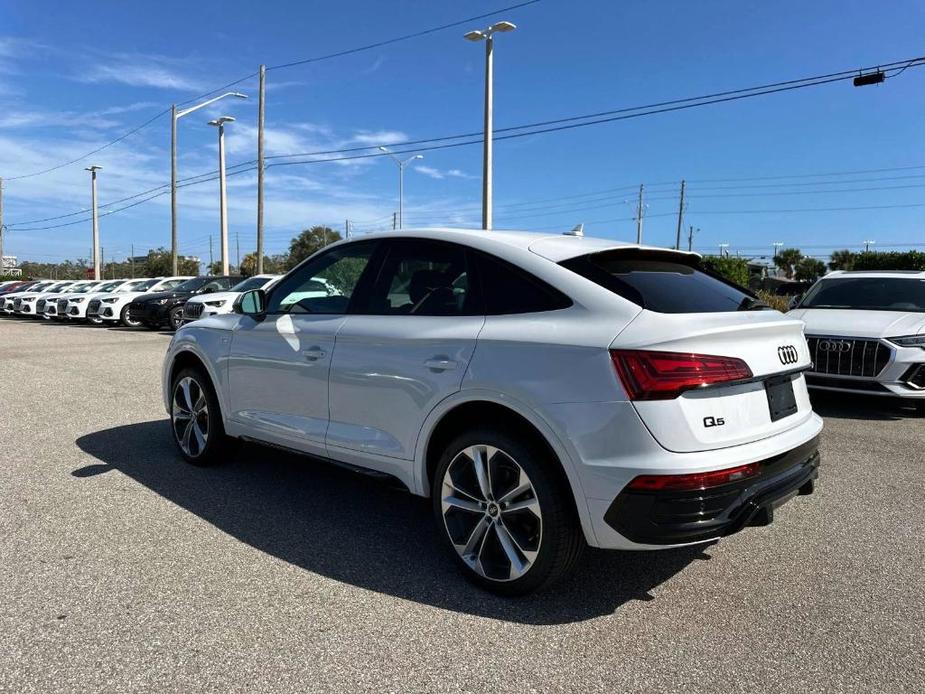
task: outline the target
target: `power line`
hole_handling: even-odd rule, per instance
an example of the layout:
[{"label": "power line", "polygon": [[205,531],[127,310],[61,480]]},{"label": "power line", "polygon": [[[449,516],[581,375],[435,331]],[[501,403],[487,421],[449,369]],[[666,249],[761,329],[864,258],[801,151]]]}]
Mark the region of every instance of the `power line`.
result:
[{"label": "power line", "polygon": [[908,204],[873,205],[869,206],[837,207],[811,208],[773,209],[739,210],[704,211],[696,210],[689,211],[693,215],[713,215],[736,214],[778,214],[787,213],[820,212],[864,210],[890,209],[903,208],[914,208],[925,207],[925,203],[912,203]]},{"label": "power line", "polygon": [[[691,97],[638,107],[631,107],[505,128],[494,131],[508,134],[494,137],[496,141],[556,132],[605,123],[721,103],[851,79],[858,71],[850,70],[821,76],[778,82],[773,84],[727,91],[699,97]],[[369,152],[375,145],[314,152],[276,155],[267,158],[317,157],[332,154],[346,154],[347,156],[269,163],[266,168],[371,158],[385,156],[382,152]],[[440,137],[393,144],[393,153],[397,154],[439,150],[482,143],[481,133],[473,133]],[[919,57],[878,66],[884,71],[897,70],[903,71],[908,68],[925,64],[925,58]],[[242,173],[253,169],[254,160],[237,164],[229,168],[246,167],[228,174]],[[186,186],[213,180],[216,174],[203,174],[202,180],[189,182]],[[440,143],[422,147],[409,148],[409,145]],[[445,142],[449,140],[473,138],[460,142]],[[15,223],[7,226],[16,227]]]},{"label": "power line", "polygon": [[307,64],[358,53],[420,37],[479,20],[495,15],[535,4],[541,0],[529,0],[511,6],[465,19],[401,36],[354,48],[344,50],[320,56],[302,59],[282,64],[267,67],[267,70],[275,70]]}]

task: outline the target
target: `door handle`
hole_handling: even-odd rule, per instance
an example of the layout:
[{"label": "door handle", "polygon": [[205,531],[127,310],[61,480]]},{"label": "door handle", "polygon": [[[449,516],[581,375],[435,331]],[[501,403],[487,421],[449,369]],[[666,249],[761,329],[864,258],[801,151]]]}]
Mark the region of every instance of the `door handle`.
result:
[{"label": "door handle", "polygon": [[318,347],[313,347],[303,351],[305,358],[310,361],[316,361],[322,359],[326,356],[326,352]]},{"label": "door handle", "polygon": [[457,367],[457,362],[446,358],[438,357],[425,360],[424,364],[427,368],[436,371],[443,371],[452,370]]}]

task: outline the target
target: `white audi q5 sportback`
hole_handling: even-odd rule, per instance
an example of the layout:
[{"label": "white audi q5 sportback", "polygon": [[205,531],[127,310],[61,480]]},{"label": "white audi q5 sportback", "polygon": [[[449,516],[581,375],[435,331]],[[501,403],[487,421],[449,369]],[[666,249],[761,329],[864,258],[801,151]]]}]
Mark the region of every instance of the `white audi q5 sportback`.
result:
[{"label": "white audi q5 sportback", "polygon": [[[231,439],[258,441],[396,478],[415,494],[432,497],[434,516],[447,547],[468,579],[502,594],[525,593],[548,585],[568,572],[585,544],[603,548],[648,550],[711,541],[751,525],[767,525],[782,502],[814,491],[821,419],[812,411],[803,375],[812,363],[800,322],[770,310],[748,292],[702,270],[697,255],[579,236],[437,229],[373,235],[328,246],[289,272],[269,290],[245,291],[235,303],[235,313],[201,319],[180,328],[171,341],[163,367],[164,402],[181,456],[196,465],[221,461]],[[306,288],[329,283],[338,292],[320,297]]]},{"label": "white audi q5 sportback", "polygon": [[804,321],[813,367],[805,376],[809,387],[824,390],[891,396],[914,399],[917,405],[925,405],[925,272],[836,271],[828,274],[813,285],[787,315]]}]

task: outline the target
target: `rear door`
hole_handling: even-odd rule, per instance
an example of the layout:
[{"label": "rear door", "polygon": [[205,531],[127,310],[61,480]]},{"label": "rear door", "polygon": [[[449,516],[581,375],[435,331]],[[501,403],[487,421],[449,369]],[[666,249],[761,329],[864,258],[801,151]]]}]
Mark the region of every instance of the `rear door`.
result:
[{"label": "rear door", "polygon": [[383,262],[364,304],[347,318],[337,335],[330,385],[330,423],[327,436],[328,449],[338,448],[401,459],[412,459],[423,420],[438,402],[458,390],[475,349],[476,340],[484,321],[477,292],[473,289],[467,249],[455,243],[417,239],[384,240]]},{"label": "rear door", "polygon": [[660,399],[635,398],[634,407],[654,437],[668,450],[686,452],[709,450],[756,441],[797,426],[813,415],[802,371],[812,364],[801,321],[788,318],[775,311],[761,309],[760,303],[746,290],[701,270],[696,259],[673,253],[633,249],[609,251],[566,261],[562,264],[644,308],[610,345],[617,360],[622,350],[679,354],[677,369],[689,369],[683,363],[685,354],[724,357],[743,361],[748,370],[732,382],[712,384],[688,390],[675,397]]}]

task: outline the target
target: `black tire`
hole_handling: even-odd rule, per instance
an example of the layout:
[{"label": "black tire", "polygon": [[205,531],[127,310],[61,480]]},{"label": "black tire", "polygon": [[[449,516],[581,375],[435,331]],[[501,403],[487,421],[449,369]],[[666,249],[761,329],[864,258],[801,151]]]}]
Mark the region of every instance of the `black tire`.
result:
[{"label": "black tire", "polygon": [[[481,426],[458,436],[450,442],[437,464],[431,489],[434,514],[442,541],[466,578],[483,589],[506,596],[522,595],[545,589],[564,578],[574,567],[585,545],[583,534],[575,510],[571,491],[556,467],[560,464],[544,447],[526,437],[521,438],[489,427]],[[449,508],[445,517],[444,480],[452,464],[455,468],[449,479],[460,491],[464,486],[474,489],[459,474],[472,458],[468,453],[481,447],[494,447],[498,453],[489,453],[489,494],[492,504],[479,504],[484,510]],[[454,533],[459,544],[472,539],[465,523],[472,523],[474,533],[482,522],[487,524],[476,569],[464,560],[454,541]],[[515,554],[527,562],[531,561],[521,548],[534,549],[532,562],[521,575],[514,577],[514,562],[503,546],[501,533],[506,534],[508,548],[514,539]],[[512,475],[518,466],[533,488],[503,504],[506,488],[510,494]],[[538,516],[530,510],[502,510],[505,504],[523,505],[525,499],[539,510]],[[458,498],[483,496],[476,487],[475,496],[462,493]],[[509,565],[508,577],[504,577],[504,561]],[[486,552],[495,556],[484,562]],[[484,567],[497,566],[496,572]],[[474,555],[468,561],[474,563]]]},{"label": "black tire", "polygon": [[[218,401],[209,377],[199,368],[185,368],[175,375],[171,385],[171,416],[170,425],[172,438],[184,460],[193,465],[202,466],[213,465],[226,459],[229,449],[229,439],[225,433]],[[194,412],[200,393],[205,400],[205,418],[198,415],[187,419],[178,415],[178,410],[184,409],[184,401],[183,384],[188,383]],[[184,444],[184,435],[189,443]],[[204,444],[200,443],[200,438],[204,438]],[[197,428],[200,436],[195,435]]]},{"label": "black tire", "polygon": [[122,310],[120,314],[120,321],[124,327],[130,327],[135,328],[141,326],[141,322],[131,319],[129,313],[129,307],[127,304]]},{"label": "black tire", "polygon": [[168,331],[176,331],[183,323],[183,306],[181,305],[170,310],[168,314],[167,327]]}]

